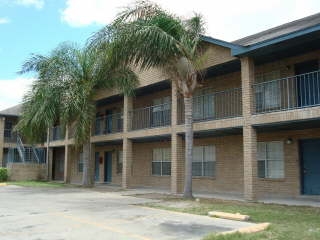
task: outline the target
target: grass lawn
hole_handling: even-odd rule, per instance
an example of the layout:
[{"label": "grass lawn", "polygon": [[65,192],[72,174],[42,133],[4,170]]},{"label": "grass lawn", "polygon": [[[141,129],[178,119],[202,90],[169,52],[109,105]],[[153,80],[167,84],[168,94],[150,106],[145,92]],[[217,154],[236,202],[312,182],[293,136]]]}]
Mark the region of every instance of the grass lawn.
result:
[{"label": "grass lawn", "polygon": [[211,200],[201,200],[200,202],[171,199],[165,199],[164,202],[148,204],[146,206],[170,210],[202,215],[207,215],[207,212],[212,210],[229,212],[232,213],[237,213],[237,212],[251,216],[251,221],[259,223],[266,222],[270,222],[271,226],[265,231],[259,233],[249,234],[236,234],[215,236],[214,234],[205,237],[204,240],[320,240],[320,208],[287,206],[270,204],[248,203],[233,201]]},{"label": "grass lawn", "polygon": [[7,182],[8,185],[14,185],[28,187],[53,187],[55,188],[60,187],[64,187],[69,186],[63,183],[50,182],[42,181],[10,181],[12,182]]}]

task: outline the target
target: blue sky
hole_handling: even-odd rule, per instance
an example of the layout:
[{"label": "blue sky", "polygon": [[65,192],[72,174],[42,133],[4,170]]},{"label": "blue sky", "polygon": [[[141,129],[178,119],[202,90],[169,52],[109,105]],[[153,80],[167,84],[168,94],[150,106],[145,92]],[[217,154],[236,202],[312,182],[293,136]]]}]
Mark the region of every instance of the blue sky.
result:
[{"label": "blue sky", "polygon": [[[20,76],[16,73],[20,68],[25,59],[32,53],[46,54],[61,42],[66,41],[72,41],[83,44],[90,35],[111,21],[120,8],[133,2],[130,0],[0,0],[0,110],[12,106],[21,102],[22,96],[36,76],[31,75],[25,76]],[[206,21],[208,35],[225,40],[230,41],[291,21],[316,13],[320,11],[320,0],[270,0],[266,1],[246,0],[206,0],[188,1],[154,0],[159,4],[171,11],[181,16],[188,16],[194,12],[202,13]],[[183,1],[183,9],[181,6]]]},{"label": "blue sky", "polygon": [[17,77],[16,73],[25,59],[32,53],[39,53],[46,54],[59,43],[63,41],[74,41],[82,44],[92,33],[100,28],[97,24],[75,28],[60,20],[59,13],[61,11],[67,6],[64,0],[48,0],[42,8],[38,8],[33,5],[24,5],[4,3],[0,0],[0,17],[6,18],[9,22],[6,24],[0,24],[0,31],[1,35],[0,42],[0,79],[11,79]]}]

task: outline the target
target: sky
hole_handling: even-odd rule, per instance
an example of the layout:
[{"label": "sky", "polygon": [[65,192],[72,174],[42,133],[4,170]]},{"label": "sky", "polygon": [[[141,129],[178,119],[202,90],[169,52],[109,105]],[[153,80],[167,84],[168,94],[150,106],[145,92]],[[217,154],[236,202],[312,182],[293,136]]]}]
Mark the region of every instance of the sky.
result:
[{"label": "sky", "polygon": [[[111,22],[115,15],[124,7],[133,3],[133,0],[0,0],[0,110],[10,107],[21,102],[24,94],[29,88],[32,81],[36,78],[36,74],[21,75],[17,74],[23,63],[32,53],[47,54],[61,42],[70,41],[82,44],[96,31],[105,25]],[[187,0],[154,0],[158,4],[179,16],[184,17],[190,16],[196,12],[202,14],[206,23],[207,35],[227,41],[231,41],[291,21],[320,12],[320,0],[240,0],[199,0],[195,1]]]}]

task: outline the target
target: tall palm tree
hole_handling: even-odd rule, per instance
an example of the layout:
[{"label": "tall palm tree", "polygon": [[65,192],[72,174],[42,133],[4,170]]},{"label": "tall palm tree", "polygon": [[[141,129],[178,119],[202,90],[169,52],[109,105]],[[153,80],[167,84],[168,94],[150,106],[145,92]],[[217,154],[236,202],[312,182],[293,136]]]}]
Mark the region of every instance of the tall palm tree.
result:
[{"label": "tall palm tree", "polygon": [[83,186],[91,186],[93,183],[93,170],[92,161],[90,161],[90,137],[91,127],[95,117],[96,106],[94,100],[94,95],[97,89],[109,89],[116,88],[127,95],[131,95],[137,83],[137,75],[127,67],[119,65],[115,67],[109,64],[110,52],[104,44],[104,51],[94,48],[80,48],[73,44],[69,43],[62,43],[47,56],[39,55],[34,55],[23,64],[20,74],[31,72],[37,73],[37,79],[33,84],[29,92],[24,96],[23,103],[23,110],[21,118],[15,128],[32,141],[40,141],[39,136],[43,136],[49,128],[59,121],[63,127],[72,125],[74,129],[75,146],[83,148]]},{"label": "tall palm tree", "polygon": [[112,45],[113,56],[116,56],[116,61],[121,62],[142,70],[146,70],[153,67],[160,67],[168,74],[182,95],[184,100],[185,114],[185,139],[186,159],[184,197],[188,198],[192,198],[192,160],[193,138],[192,98],[195,90],[199,84],[199,80],[203,72],[203,68],[205,57],[205,47],[201,40],[201,36],[204,31],[204,25],[201,16],[197,15],[185,20],[169,13],[157,5],[147,1],[141,1],[132,6],[127,8],[117,16],[113,23],[105,27],[94,35],[91,39],[91,45],[97,46],[108,43]]}]

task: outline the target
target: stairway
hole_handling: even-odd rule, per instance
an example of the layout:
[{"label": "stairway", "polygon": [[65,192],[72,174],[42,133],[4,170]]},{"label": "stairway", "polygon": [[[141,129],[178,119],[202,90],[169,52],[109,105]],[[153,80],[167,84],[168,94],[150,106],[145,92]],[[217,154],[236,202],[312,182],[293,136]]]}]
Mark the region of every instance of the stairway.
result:
[{"label": "stairway", "polygon": [[45,153],[46,153],[44,148],[37,148],[33,146],[25,146],[22,141],[20,136],[18,134],[17,139],[17,147],[9,148],[8,153],[7,162],[24,163],[36,163],[41,164],[46,162],[46,160]]}]

